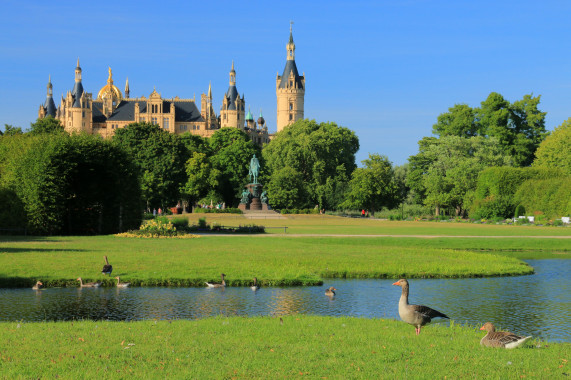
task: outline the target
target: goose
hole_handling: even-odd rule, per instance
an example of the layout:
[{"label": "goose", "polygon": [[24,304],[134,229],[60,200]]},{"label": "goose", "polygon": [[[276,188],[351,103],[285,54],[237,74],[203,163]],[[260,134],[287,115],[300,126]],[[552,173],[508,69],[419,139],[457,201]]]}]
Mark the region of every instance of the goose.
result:
[{"label": "goose", "polygon": [[97,287],[98,287],[102,284],[98,282],[95,282],[83,283],[82,278],[80,277],[76,279],[80,282],[80,286],[81,288],[88,287],[92,288]]},{"label": "goose", "polygon": [[114,278],[118,279],[117,280],[117,285],[115,285],[119,288],[124,288],[129,287],[130,283],[120,283],[120,277],[118,276]]},{"label": "goose", "polygon": [[253,284],[250,288],[254,291],[257,291],[260,287],[261,286],[257,285],[257,279],[255,276],[253,279]]},{"label": "goose", "polygon": [[216,288],[225,287],[226,285],[225,281],[224,279],[225,275],[223,272],[221,275],[221,281],[220,283],[214,282],[205,282],[208,287],[211,288]]},{"label": "goose", "polygon": [[491,322],[487,322],[479,329],[487,331],[487,334],[481,339],[480,344],[487,347],[500,347],[510,349],[518,347],[532,337],[530,336],[525,337],[516,335],[512,333],[508,332],[495,331],[495,326]]},{"label": "goose", "polygon": [[107,256],[104,256],[106,264],[104,265],[102,270],[102,274],[106,274],[110,275],[112,272],[113,268],[111,264],[110,265]]},{"label": "goose", "polygon": [[43,283],[39,281],[37,281],[37,283],[31,288],[34,290],[41,290],[43,285]]},{"label": "goose", "polygon": [[333,287],[329,287],[329,288],[325,290],[325,295],[332,297],[336,295],[335,291],[337,290],[337,289]]},{"label": "goose", "polygon": [[408,303],[409,287],[409,282],[405,279],[401,279],[391,285],[402,286],[402,293],[399,302],[399,307],[398,309],[400,318],[405,322],[414,326],[415,328],[416,335],[420,334],[421,327],[431,322],[432,318],[440,317],[449,319],[449,317],[444,314],[429,307],[420,305],[412,305]]}]

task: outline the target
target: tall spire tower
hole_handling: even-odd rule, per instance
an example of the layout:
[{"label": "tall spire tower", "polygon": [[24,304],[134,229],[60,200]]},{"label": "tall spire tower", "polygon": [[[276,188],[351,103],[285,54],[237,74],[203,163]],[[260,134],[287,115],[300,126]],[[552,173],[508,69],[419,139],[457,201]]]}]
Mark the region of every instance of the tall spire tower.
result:
[{"label": "tall spire tower", "polygon": [[229,75],[229,87],[227,91],[224,95],[220,114],[221,120],[221,127],[227,127],[244,128],[245,103],[244,96],[240,97],[236,85],[236,72],[234,68],[234,61],[232,61],[232,66]]},{"label": "tall spire tower", "polygon": [[304,118],[304,105],[305,83],[305,78],[304,74],[300,76],[295,62],[295,44],[293,39],[292,28],[293,22],[290,22],[290,34],[288,43],[286,45],[287,55],[286,64],[282,75],[277,74],[276,81],[277,109],[277,132],[279,132],[289,125],[296,121]]}]

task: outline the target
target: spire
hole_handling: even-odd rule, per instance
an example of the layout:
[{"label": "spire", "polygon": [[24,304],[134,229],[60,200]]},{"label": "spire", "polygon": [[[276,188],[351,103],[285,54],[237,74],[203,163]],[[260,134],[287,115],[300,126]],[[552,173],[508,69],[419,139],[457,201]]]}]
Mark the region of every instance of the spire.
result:
[{"label": "spire", "polygon": [[46,116],[50,116],[55,117],[56,115],[56,108],[55,103],[52,96],[53,94],[53,87],[51,81],[51,75],[49,75],[49,78],[47,86],[47,96],[45,104],[43,106],[46,112]]},{"label": "spire", "polygon": [[125,98],[129,98],[130,91],[128,77],[126,78],[125,93]]},{"label": "spire", "polygon": [[294,21],[290,21],[290,33],[289,40],[286,46],[287,54],[287,60],[294,60],[295,58],[295,44],[293,40],[292,28],[293,22]]},{"label": "spire", "polygon": [[75,69],[75,83],[73,88],[71,94],[74,98],[73,108],[74,107],[79,107],[79,99],[82,95],[84,90],[81,82],[82,80],[82,70],[80,66],[79,65],[79,59],[78,57],[77,64],[77,65]]},{"label": "spire", "polygon": [[110,66],[108,69],[109,76],[107,80],[107,83],[110,85],[114,84],[113,83],[112,74],[112,70]]},{"label": "spire", "polygon": [[253,123],[254,119],[252,113],[251,115],[250,106],[248,109],[248,113],[247,113],[245,118],[247,122],[252,121]]},{"label": "spire", "polygon": [[232,59],[232,65],[231,70],[229,75],[230,77],[229,82],[230,86],[235,86],[236,82],[236,73],[234,67],[234,62]]},{"label": "spire", "polygon": [[208,98],[212,98],[211,82],[209,82],[208,94]]}]

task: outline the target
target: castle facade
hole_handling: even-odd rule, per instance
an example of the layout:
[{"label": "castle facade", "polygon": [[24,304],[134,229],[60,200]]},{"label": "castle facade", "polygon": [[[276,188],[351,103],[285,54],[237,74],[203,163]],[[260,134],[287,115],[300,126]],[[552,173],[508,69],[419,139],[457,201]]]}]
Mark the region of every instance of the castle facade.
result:
[{"label": "castle facade", "polygon": [[[171,133],[180,134],[187,132],[204,137],[209,137],[222,127],[238,128],[246,132],[252,141],[261,146],[268,143],[272,137],[261,113],[256,122],[250,111],[245,112],[245,97],[240,95],[236,86],[236,73],[233,61],[229,76],[229,88],[223,97],[219,115],[214,112],[212,92],[210,84],[206,95],[201,93],[200,110],[194,98],[164,98],[154,89],[148,97],[130,98],[129,82],[127,77],[124,93],[114,85],[111,68],[109,68],[107,82],[99,91],[96,98],[84,90],[82,83],[82,71],[78,59],[75,71],[75,82],[73,88],[61,98],[60,105],[56,108],[53,96],[53,88],[50,77],[47,87],[47,97],[45,103],[39,107],[38,118],[51,116],[59,120],[68,133],[81,132],[98,135],[108,138],[113,136],[116,130],[134,122],[148,122],[157,125]],[[305,76],[298,73],[294,58],[295,46],[290,26],[290,38],[286,46],[287,54],[286,65],[282,76],[277,75],[276,83],[277,105],[277,128],[278,132],[288,125],[304,117]]]}]

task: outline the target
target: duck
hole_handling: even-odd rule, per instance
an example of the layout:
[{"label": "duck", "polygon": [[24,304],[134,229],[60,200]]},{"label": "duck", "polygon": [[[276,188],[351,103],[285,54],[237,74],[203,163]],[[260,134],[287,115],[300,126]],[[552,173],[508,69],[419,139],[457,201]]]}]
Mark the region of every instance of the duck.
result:
[{"label": "duck", "polygon": [[113,268],[111,264],[110,265],[107,256],[104,256],[104,258],[106,263],[103,267],[102,272],[102,274],[106,275],[104,274],[110,275],[112,272]]},{"label": "duck", "polygon": [[37,281],[35,285],[31,288],[34,290],[42,290],[43,286],[43,283],[41,281]]},{"label": "duck", "polygon": [[338,290],[332,286],[330,287],[329,288],[325,290],[325,295],[332,297],[336,295],[335,291]]},{"label": "duck", "polygon": [[115,285],[119,288],[124,288],[129,287],[130,283],[120,283],[120,277],[118,276],[114,278],[118,279],[117,280],[117,285]]},{"label": "duck", "polygon": [[253,279],[253,284],[250,288],[252,289],[250,290],[257,291],[260,287],[257,283],[257,279],[255,276]]},{"label": "duck", "polygon": [[219,288],[227,286],[224,279],[225,275],[223,272],[221,275],[221,281],[220,283],[216,282],[205,282],[208,287],[211,288]]},{"label": "duck", "polygon": [[102,284],[99,282],[95,282],[83,283],[82,278],[80,277],[76,279],[80,282],[80,287],[82,288],[86,287],[95,288],[100,286]]},{"label": "duck", "polygon": [[398,309],[400,318],[405,322],[414,326],[415,328],[416,335],[420,335],[421,327],[431,322],[432,319],[438,317],[449,319],[448,316],[438,311],[426,306],[420,305],[413,305],[408,303],[409,287],[409,282],[405,279],[400,279],[391,285],[401,286],[402,290],[401,296],[399,302],[399,307]]},{"label": "duck", "polygon": [[495,326],[491,322],[487,322],[479,329],[487,331],[487,334],[481,339],[480,344],[487,347],[499,347],[503,348],[510,349],[516,348],[524,344],[524,343],[533,336],[528,336],[526,337],[517,335],[510,332],[495,331]]}]

